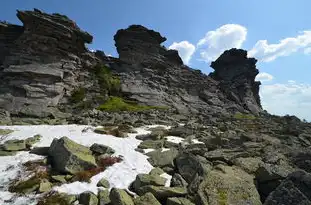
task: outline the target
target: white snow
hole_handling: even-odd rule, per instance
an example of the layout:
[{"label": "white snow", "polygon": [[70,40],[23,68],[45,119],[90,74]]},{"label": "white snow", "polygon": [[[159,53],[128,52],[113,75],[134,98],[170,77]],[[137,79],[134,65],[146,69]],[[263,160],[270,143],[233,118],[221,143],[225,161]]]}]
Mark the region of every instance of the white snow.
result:
[{"label": "white snow", "polygon": [[[142,173],[149,173],[153,167],[150,164],[147,160],[147,156],[134,150],[142,142],[134,137],[137,135],[146,134],[150,133],[149,128],[160,126],[157,125],[148,126],[136,129],[137,134],[129,134],[129,138],[118,138],[113,136],[97,134],[92,131],[92,129],[85,129],[90,126],[76,125],[59,125],[55,126],[45,125],[40,125],[38,126],[0,126],[0,129],[11,129],[15,131],[3,139],[1,136],[0,144],[9,139],[25,139],[39,133],[44,137],[34,146],[49,146],[54,138],[59,138],[66,136],[78,143],[89,146],[96,142],[102,144],[112,147],[116,151],[115,155],[123,155],[123,161],[108,168],[103,172],[91,178],[91,183],[86,183],[76,182],[69,184],[65,184],[58,187],[54,187],[54,190],[71,194],[79,194],[85,191],[91,191],[97,194],[98,188],[96,185],[100,179],[105,178],[110,182],[111,187],[115,187],[123,189],[127,189],[131,182],[135,180],[137,174]],[[20,152],[15,156],[0,157],[0,204],[2,205],[6,204],[5,200],[9,199],[14,195],[6,191],[9,181],[17,177],[21,168],[21,164],[28,161],[43,158],[40,156],[34,155],[27,152]],[[7,203],[8,204],[20,205],[25,204],[25,198],[18,198],[13,202]],[[166,185],[169,187],[171,176],[166,174],[165,176],[168,180]],[[9,166],[13,167],[9,170],[6,170]],[[86,130],[86,132],[82,132],[82,130]],[[27,202],[27,204],[31,204],[31,202]]]},{"label": "white snow", "polygon": [[[184,138],[173,136],[168,136],[166,137],[165,137],[167,141],[178,144],[181,143],[182,143],[186,140]],[[193,140],[192,138],[191,143],[196,144],[203,144],[205,143],[198,141],[200,140],[194,139]],[[190,144],[187,142],[185,142],[185,144]]]}]

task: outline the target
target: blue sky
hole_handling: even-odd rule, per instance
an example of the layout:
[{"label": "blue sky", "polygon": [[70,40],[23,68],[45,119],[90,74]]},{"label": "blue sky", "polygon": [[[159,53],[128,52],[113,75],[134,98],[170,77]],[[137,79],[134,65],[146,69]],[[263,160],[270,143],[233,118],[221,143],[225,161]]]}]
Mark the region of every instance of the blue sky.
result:
[{"label": "blue sky", "polygon": [[138,0],[127,1],[123,0],[92,0],[88,1],[76,0],[51,0],[47,1],[37,0],[9,0],[0,7],[0,19],[20,24],[16,16],[16,9],[23,10],[37,8],[50,13],[56,12],[65,14],[76,21],[79,26],[94,36],[94,41],[90,48],[103,50],[106,54],[117,55],[114,45],[113,36],[118,29],[125,28],[132,24],[141,24],[147,27],[158,31],[168,39],[163,45],[179,50],[184,61],[193,68],[201,69],[204,73],[208,73],[213,70],[209,67],[211,60],[215,59],[223,50],[232,47],[240,47],[250,51],[249,54],[259,59],[258,66],[261,73],[258,77],[263,83],[261,90],[262,103],[269,112],[282,115],[287,114],[293,114],[311,121],[311,68],[311,15],[309,15],[311,0],[263,0],[259,1],[235,0],[192,0],[158,0],[154,1]]}]

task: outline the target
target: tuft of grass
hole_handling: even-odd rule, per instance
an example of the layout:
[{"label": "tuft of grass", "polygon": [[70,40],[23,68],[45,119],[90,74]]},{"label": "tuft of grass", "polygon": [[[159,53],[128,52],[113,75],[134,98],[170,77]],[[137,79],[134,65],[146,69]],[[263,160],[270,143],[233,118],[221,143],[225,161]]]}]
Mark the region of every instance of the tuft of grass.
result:
[{"label": "tuft of grass", "polygon": [[118,157],[108,157],[101,159],[96,163],[98,163],[100,167],[106,167],[111,166],[116,163],[118,163],[122,161],[122,158]]},{"label": "tuft of grass", "polygon": [[218,200],[218,204],[221,205],[227,205],[227,192],[224,190],[218,190],[218,198],[219,196]]},{"label": "tuft of grass", "polygon": [[256,118],[254,115],[250,114],[236,113],[235,113],[233,117],[236,119],[241,120],[255,120]]},{"label": "tuft of grass", "polygon": [[90,179],[94,176],[104,171],[106,169],[103,167],[98,167],[88,170],[82,171],[75,174],[71,180],[72,182],[76,181],[85,182],[90,182]]},{"label": "tuft of grass", "polygon": [[100,166],[89,170],[83,171],[76,173],[72,179],[71,180],[72,182],[76,181],[85,182],[89,182],[92,177],[104,171],[107,167],[111,166],[116,163],[118,163],[122,161],[122,158],[118,157],[109,157],[101,159],[96,163]]},{"label": "tuft of grass", "polygon": [[98,107],[99,110],[113,112],[124,111],[135,112],[148,110],[155,109],[167,109],[166,107],[154,106],[140,105],[136,103],[131,101],[127,101],[119,97],[117,97],[113,96],[115,97],[110,97],[108,101]]},{"label": "tuft of grass", "polygon": [[104,92],[104,94],[114,95],[118,95],[120,91],[121,87],[121,82],[118,76],[113,75],[110,69],[103,65],[99,64],[95,66],[95,75],[97,79],[102,92]]},{"label": "tuft of grass", "polygon": [[74,103],[78,103],[84,100],[86,93],[86,92],[85,88],[81,87],[80,87],[76,89],[75,89],[72,94],[70,100]]}]

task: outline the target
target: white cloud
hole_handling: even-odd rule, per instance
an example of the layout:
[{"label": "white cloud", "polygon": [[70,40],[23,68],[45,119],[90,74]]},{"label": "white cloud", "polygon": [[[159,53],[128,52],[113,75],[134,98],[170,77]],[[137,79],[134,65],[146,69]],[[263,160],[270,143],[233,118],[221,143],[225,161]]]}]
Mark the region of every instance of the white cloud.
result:
[{"label": "white cloud", "polygon": [[263,72],[261,73],[259,73],[256,77],[256,81],[266,82],[268,81],[272,81],[274,78],[271,74]]},{"label": "white cloud", "polygon": [[240,25],[236,24],[227,24],[215,29],[217,30],[207,32],[204,38],[203,38],[197,43],[197,47],[200,48],[200,53],[201,57],[204,61],[209,62],[214,60],[220,56],[224,51],[233,48],[241,48],[241,47],[243,43],[246,39],[247,33],[247,29],[244,27]]},{"label": "white cloud", "polygon": [[300,84],[292,80],[287,83],[283,84],[278,84],[262,85],[260,90],[260,94],[262,102],[263,108],[267,110],[268,112],[279,115],[287,115],[285,114],[295,115],[302,119],[306,119],[311,122],[311,112],[308,111],[311,110],[311,85],[307,84]]},{"label": "white cloud", "polygon": [[259,40],[255,45],[248,53],[249,56],[255,57],[261,61],[265,62],[269,62],[274,60],[279,57],[283,56],[287,56],[298,51],[303,50],[305,54],[310,54],[311,52],[311,31],[304,31],[295,37],[291,37],[280,40],[279,43],[275,44],[269,44],[267,40]]},{"label": "white cloud", "polygon": [[188,64],[191,59],[191,58],[195,51],[195,46],[187,41],[182,41],[178,43],[176,42],[174,42],[170,47],[169,45],[169,49],[177,50],[180,56],[185,64]]}]

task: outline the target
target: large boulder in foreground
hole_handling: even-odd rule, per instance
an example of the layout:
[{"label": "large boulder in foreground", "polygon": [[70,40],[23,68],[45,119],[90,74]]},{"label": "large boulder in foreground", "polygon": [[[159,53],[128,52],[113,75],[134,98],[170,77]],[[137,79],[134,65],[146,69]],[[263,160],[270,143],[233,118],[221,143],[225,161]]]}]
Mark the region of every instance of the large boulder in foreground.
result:
[{"label": "large boulder in foreground", "polygon": [[260,197],[255,185],[253,181],[253,177],[237,167],[224,165],[219,164],[205,176],[204,181],[200,184],[199,188],[198,193],[200,200],[200,204],[208,205],[209,204],[233,204],[246,205],[250,204],[255,205],[261,205]]},{"label": "large boulder in foreground", "polygon": [[71,140],[67,137],[63,137],[59,139],[54,139],[50,147],[49,151],[49,155],[52,160],[52,167],[57,171],[62,173],[66,173],[75,174],[75,173],[94,168],[97,166],[95,160],[94,155],[93,157],[90,149]]},{"label": "large boulder in foreground", "polygon": [[278,186],[276,190],[275,190],[269,195],[264,204],[265,205],[280,205],[278,204],[287,205],[307,205],[311,204],[311,174],[308,173],[303,171],[298,171],[291,174]]}]

